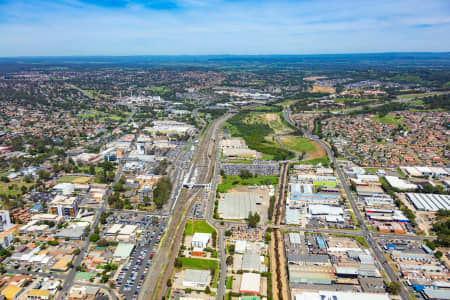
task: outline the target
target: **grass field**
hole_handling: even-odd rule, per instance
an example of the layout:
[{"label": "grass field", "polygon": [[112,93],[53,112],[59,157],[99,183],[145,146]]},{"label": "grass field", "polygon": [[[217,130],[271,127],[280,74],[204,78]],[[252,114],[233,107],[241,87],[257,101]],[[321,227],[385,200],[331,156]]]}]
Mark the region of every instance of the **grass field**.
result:
[{"label": "grass field", "polygon": [[356,98],[336,98],[335,101],[338,102],[364,102],[375,101],[378,99],[372,99],[364,98],[360,99]]},{"label": "grass field", "polygon": [[306,138],[287,137],[280,140],[282,144],[291,149],[297,152],[309,152],[316,151],[316,147],[314,143],[310,140]]},{"label": "grass field", "polygon": [[[33,183],[28,183],[19,181],[17,182],[10,182],[8,183],[0,182],[0,195],[9,196],[16,197],[14,196],[21,195],[22,193],[21,189],[23,185],[28,188],[27,189],[29,189],[29,187],[33,185]],[[10,186],[14,187],[11,189],[9,189],[9,185]]]},{"label": "grass field", "polygon": [[440,92],[430,92],[428,93],[420,93],[410,94],[398,95],[396,98],[400,100],[415,98],[422,97],[431,96],[440,94]]},{"label": "grass field", "polygon": [[211,233],[211,234],[216,231],[216,230],[205,221],[194,221],[194,224],[192,224],[192,220],[188,220],[187,225],[186,223],[185,232],[184,230],[185,235],[194,235],[192,234],[196,232],[203,233]]},{"label": "grass field", "polygon": [[301,161],[295,164],[307,164],[316,165],[320,163],[323,165],[328,165],[330,164],[330,160],[329,160],[328,156],[323,156],[325,157],[313,159],[309,160]]},{"label": "grass field", "polygon": [[230,160],[227,162],[231,163],[246,164],[252,164],[253,162],[253,160],[243,159],[236,159],[234,160]]},{"label": "grass field", "polygon": [[63,176],[57,180],[57,182],[64,183],[78,183],[82,184],[87,183],[91,180],[91,177],[83,176],[74,176],[66,175],[68,176]]},{"label": "grass field", "polygon": [[278,176],[259,176],[247,179],[243,179],[237,175],[227,175],[226,177],[222,177],[222,182],[218,186],[217,191],[221,193],[225,193],[229,190],[237,186],[241,186],[262,185],[276,185],[278,182]]},{"label": "grass field", "polygon": [[194,269],[204,269],[208,270],[208,269],[212,268],[216,271],[219,265],[219,261],[215,260],[206,259],[192,258],[181,257],[182,265],[183,268]]},{"label": "grass field", "polygon": [[226,280],[226,289],[232,289],[233,277],[234,276],[228,276]]},{"label": "grass field", "polygon": [[371,119],[380,123],[386,124],[397,125],[401,125],[402,123],[402,118],[391,114],[388,114],[380,118],[378,115],[371,118]]}]

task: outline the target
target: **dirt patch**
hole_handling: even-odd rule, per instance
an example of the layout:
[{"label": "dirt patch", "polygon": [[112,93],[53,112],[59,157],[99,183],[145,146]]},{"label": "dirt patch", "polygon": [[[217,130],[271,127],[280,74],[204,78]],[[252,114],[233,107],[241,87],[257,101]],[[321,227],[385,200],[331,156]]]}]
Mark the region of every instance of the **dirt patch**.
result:
[{"label": "dirt patch", "polygon": [[270,122],[271,121],[280,121],[280,118],[278,114],[274,114],[270,113],[271,114],[265,114],[264,117],[266,120]]},{"label": "dirt patch", "polygon": [[327,155],[327,154],[324,148],[321,147],[320,144],[314,141],[315,142],[313,142],[317,150],[310,152],[307,153],[308,159],[308,160],[312,159],[321,158]]},{"label": "dirt patch", "polygon": [[335,93],[336,91],[337,90],[333,87],[323,86],[314,85],[312,91],[312,92],[317,93]]},{"label": "dirt patch", "polygon": [[311,76],[309,77],[304,77],[303,80],[306,81],[314,81],[320,79],[325,79],[328,77],[324,76]]}]

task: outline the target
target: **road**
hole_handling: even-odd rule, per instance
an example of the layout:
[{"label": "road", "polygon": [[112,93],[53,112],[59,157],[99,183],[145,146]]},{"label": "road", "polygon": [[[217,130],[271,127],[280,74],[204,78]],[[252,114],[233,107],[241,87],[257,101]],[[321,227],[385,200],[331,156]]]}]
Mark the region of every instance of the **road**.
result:
[{"label": "road", "polygon": [[[376,257],[378,261],[382,266],[392,282],[396,282],[401,286],[400,295],[403,300],[409,300],[410,298],[408,291],[401,282],[391,266],[387,263],[382,263],[385,261],[385,257],[372,236],[372,233],[368,229],[360,212],[344,175],[338,163],[337,162],[333,152],[328,145],[302,128],[300,128],[303,132],[306,138],[308,138],[320,144],[326,151],[330,160],[333,164],[340,181],[344,188],[345,192],[357,219],[358,223],[361,227],[362,236],[364,236]],[[291,125],[296,126],[296,124],[291,120],[289,107],[284,107],[283,111],[285,118]]]}]

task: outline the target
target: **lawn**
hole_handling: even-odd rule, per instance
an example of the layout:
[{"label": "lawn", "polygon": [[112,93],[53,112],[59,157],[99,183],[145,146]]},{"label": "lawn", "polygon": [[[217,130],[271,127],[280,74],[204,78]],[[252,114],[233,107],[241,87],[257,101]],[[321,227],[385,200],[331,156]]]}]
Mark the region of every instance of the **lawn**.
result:
[{"label": "lawn", "polygon": [[281,143],[292,150],[293,150],[300,153],[303,152],[311,152],[316,150],[316,147],[312,141],[306,138],[300,138],[289,137],[281,139]]},{"label": "lawn", "polygon": [[221,193],[225,193],[229,190],[237,186],[242,186],[263,185],[276,185],[278,182],[278,176],[258,176],[246,179],[242,179],[239,175],[228,175],[222,178],[222,182],[218,186],[217,191]]},{"label": "lawn", "polygon": [[91,180],[91,177],[85,176],[75,176],[65,175],[67,176],[63,176],[58,179],[57,182],[64,183],[78,183],[82,184],[87,183]]},{"label": "lawn", "polygon": [[362,102],[377,101],[378,99],[359,98],[336,98],[335,101],[340,102]]},{"label": "lawn", "polygon": [[402,100],[409,99],[417,98],[422,97],[431,96],[441,94],[438,92],[430,92],[428,93],[420,93],[410,94],[398,95],[397,98],[398,99]]},{"label": "lawn", "polygon": [[215,260],[205,259],[195,258],[191,258],[181,257],[182,265],[183,268],[192,269],[201,269],[210,270],[208,269],[212,268],[216,271],[219,265],[219,261]]},{"label": "lawn", "polygon": [[194,226],[192,226],[192,220],[188,220],[187,224],[186,225],[185,232],[184,230],[185,235],[191,235],[196,232],[203,233],[211,233],[211,234],[216,231],[216,230],[205,221],[194,221]]},{"label": "lawn", "polygon": [[303,161],[301,161],[295,164],[305,164],[316,165],[320,163],[325,166],[328,166],[330,163],[328,156],[323,156],[325,157],[319,158]]},{"label": "lawn", "polygon": [[243,159],[236,159],[234,160],[230,160],[227,162],[231,163],[246,164],[252,164],[253,162],[253,160]]},{"label": "lawn", "polygon": [[228,276],[226,280],[226,289],[232,289],[233,277],[234,276]]},{"label": "lawn", "polygon": [[395,116],[391,114],[388,114],[382,117],[379,117],[379,115],[372,117],[371,119],[380,123],[386,124],[397,125],[401,125],[402,123],[402,118],[398,116]]}]

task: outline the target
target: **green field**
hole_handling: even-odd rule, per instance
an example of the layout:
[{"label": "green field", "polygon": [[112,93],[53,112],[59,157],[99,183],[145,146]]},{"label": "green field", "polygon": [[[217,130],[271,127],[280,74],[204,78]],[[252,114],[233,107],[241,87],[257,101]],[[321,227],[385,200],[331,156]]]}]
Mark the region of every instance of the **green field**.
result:
[{"label": "green field", "polygon": [[216,271],[219,265],[219,261],[215,260],[205,259],[195,258],[191,258],[181,257],[182,265],[183,268],[192,269],[208,269],[212,268]]},{"label": "green field", "polygon": [[253,162],[253,160],[243,159],[236,159],[234,160],[229,160],[226,162],[231,163],[246,164],[252,164]]},{"label": "green field", "polygon": [[[228,129],[230,134],[234,137],[242,137],[249,148],[257,151],[263,154],[263,160],[281,160],[290,159],[294,157],[293,153],[284,149],[274,141],[269,138],[275,134],[274,126],[277,129],[286,127],[281,119],[281,122],[276,120],[269,121],[265,119],[264,114],[251,113],[247,112],[242,112],[229,119],[225,125],[225,129]],[[274,124],[269,125],[270,121]]]},{"label": "green field", "polygon": [[410,94],[398,95],[396,98],[400,100],[416,98],[423,97],[431,96],[435,95],[439,95],[441,93],[439,92],[430,92],[428,93],[420,93]]},{"label": "green field", "polygon": [[402,123],[402,118],[398,116],[395,116],[391,114],[388,114],[380,118],[378,115],[371,118],[371,119],[380,123],[394,125],[401,125]]},{"label": "green field", "polygon": [[[28,190],[33,184],[34,183],[28,183],[19,181],[17,182],[11,182],[7,183],[3,182],[0,182],[0,195],[9,196],[15,197],[15,196],[23,194],[21,190],[22,186],[26,186]],[[9,189],[9,185],[10,186],[14,187],[11,189]]]},{"label": "green field", "polygon": [[335,98],[334,100],[337,102],[362,102],[377,101],[378,99],[361,98]]},{"label": "green field", "polygon": [[314,159],[297,162],[296,164],[316,165],[320,163],[325,166],[328,166],[330,164],[330,160],[329,160],[328,156],[323,156],[325,157]]},{"label": "green field", "polygon": [[212,233],[217,231],[205,221],[194,221],[194,226],[192,226],[192,220],[188,220],[184,231],[185,235],[194,235],[192,234],[196,232],[203,233]]},{"label": "green field", "polygon": [[243,179],[237,175],[227,175],[226,177],[222,177],[222,182],[218,186],[217,191],[221,193],[225,193],[229,190],[237,186],[241,186],[262,185],[276,185],[278,182],[278,176],[259,176],[247,179]]},{"label": "green field", "polygon": [[226,289],[232,289],[233,277],[234,276],[228,276],[226,280]]},{"label": "green field", "polygon": [[301,138],[287,137],[289,138],[285,138],[281,139],[281,143],[292,150],[296,151],[297,152],[310,152],[315,151],[317,150],[315,144],[310,140],[306,138]]}]

